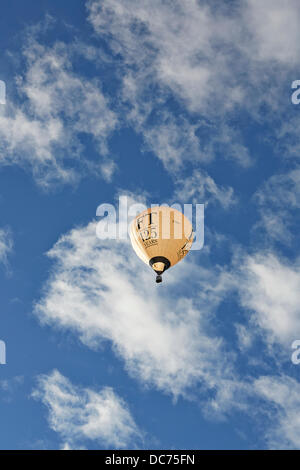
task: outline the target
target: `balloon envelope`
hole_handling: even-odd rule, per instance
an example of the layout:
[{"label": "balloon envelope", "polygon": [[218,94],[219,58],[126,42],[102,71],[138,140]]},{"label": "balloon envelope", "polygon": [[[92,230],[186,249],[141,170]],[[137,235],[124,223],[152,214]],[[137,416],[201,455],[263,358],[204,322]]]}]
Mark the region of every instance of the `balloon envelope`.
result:
[{"label": "balloon envelope", "polygon": [[157,273],[156,282],[162,282],[161,274],[167,269],[176,264],[183,258],[184,258],[190,249],[193,241],[193,236],[192,224],[182,213],[175,209],[164,206],[156,206],[145,210],[134,219],[131,225],[130,232],[131,243],[137,255]]}]

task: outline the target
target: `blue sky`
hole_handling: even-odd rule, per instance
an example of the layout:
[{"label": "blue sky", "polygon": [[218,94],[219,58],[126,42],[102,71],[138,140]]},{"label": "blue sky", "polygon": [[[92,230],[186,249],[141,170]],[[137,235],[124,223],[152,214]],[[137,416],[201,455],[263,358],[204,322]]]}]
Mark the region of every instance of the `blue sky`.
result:
[{"label": "blue sky", "polygon": [[[0,104],[0,255],[1,301],[0,339],[6,343],[7,363],[0,365],[0,449],[75,449],[84,448],[231,449],[300,448],[300,366],[291,362],[292,342],[300,338],[300,296],[299,241],[300,173],[299,108],[291,102],[291,83],[299,78],[300,38],[300,8],[297,0],[259,0],[212,2],[201,0],[96,0],[64,2],[11,0],[0,9],[0,79],[6,83],[6,104]],[[162,285],[155,285],[152,271],[137,258],[128,241],[101,240],[96,237],[96,208],[103,203],[117,204],[122,195],[137,203],[205,203],[205,244],[201,251],[192,251],[184,261],[166,273]]]}]

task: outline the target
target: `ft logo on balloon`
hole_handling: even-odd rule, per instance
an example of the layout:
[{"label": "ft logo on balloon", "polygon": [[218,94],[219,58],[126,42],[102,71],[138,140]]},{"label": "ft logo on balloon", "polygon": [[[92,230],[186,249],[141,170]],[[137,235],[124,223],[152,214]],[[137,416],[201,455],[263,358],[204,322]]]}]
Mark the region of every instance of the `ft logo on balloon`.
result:
[{"label": "ft logo on balloon", "polygon": [[4,81],[0,80],[0,104],[6,104],[6,86]]}]

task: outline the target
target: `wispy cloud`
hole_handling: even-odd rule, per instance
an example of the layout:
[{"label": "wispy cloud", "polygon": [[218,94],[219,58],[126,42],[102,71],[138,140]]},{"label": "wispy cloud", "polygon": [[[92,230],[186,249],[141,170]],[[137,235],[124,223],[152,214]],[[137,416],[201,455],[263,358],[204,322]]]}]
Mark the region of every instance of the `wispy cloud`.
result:
[{"label": "wispy cloud", "polygon": [[[177,163],[190,159],[201,164],[212,158],[230,158],[244,166],[249,165],[253,159],[242,132],[238,132],[236,121],[241,110],[248,115],[248,121],[263,124],[272,122],[272,134],[281,132],[282,121],[290,123],[291,118],[278,120],[279,115],[286,114],[288,103],[282,89],[292,71],[296,71],[299,52],[299,38],[298,23],[300,12],[298,3],[294,0],[288,0],[283,6],[281,1],[260,2],[255,0],[230,4],[202,1],[177,1],[172,2],[127,0],[108,1],[88,0],[89,19],[97,34],[108,43],[113,53],[118,56],[119,69],[123,84],[122,94],[124,102],[128,105],[127,118],[144,137],[146,143],[171,171],[176,170]],[[277,121],[273,122],[275,109]],[[204,134],[209,135],[208,143]]]},{"label": "wispy cloud", "polygon": [[1,379],[0,382],[1,400],[8,403],[12,401],[13,397],[14,394],[19,387],[23,384],[24,380],[24,376],[16,376],[6,379]]},{"label": "wispy cloud", "polygon": [[[264,394],[256,386],[259,382],[259,371],[267,368],[266,364],[258,364],[242,374],[238,373],[236,362],[238,352],[218,334],[215,326],[217,309],[230,292],[238,291],[243,314],[250,318],[249,322],[232,325],[237,335],[239,353],[249,355],[249,365],[260,359],[252,347],[259,335],[266,345],[266,361],[272,360],[276,368],[281,361],[272,355],[272,346],[279,346],[282,354],[300,332],[298,317],[299,293],[299,266],[270,253],[248,255],[242,250],[236,250],[236,256],[231,269],[218,266],[208,269],[195,264],[188,259],[168,274],[168,284],[163,284],[163,296],[154,283],[149,283],[151,272],[133,254],[130,246],[125,241],[98,240],[95,235],[97,223],[91,222],[88,226],[76,228],[60,238],[48,254],[54,261],[52,276],[44,287],[44,293],[35,310],[41,322],[58,328],[69,329],[78,334],[82,342],[96,349],[104,339],[109,340],[116,354],[122,359],[129,374],[145,385],[154,387],[176,398],[181,395],[188,399],[197,399],[206,417],[224,417],[238,409],[250,415],[256,399]],[[281,423],[281,412],[275,413],[271,424],[265,420],[265,410],[253,414],[260,423],[264,420],[265,435],[268,439],[272,429]],[[190,281],[183,288],[178,281],[181,277]],[[268,406],[272,406],[272,396],[264,396]]]},{"label": "wispy cloud", "polygon": [[58,371],[54,370],[51,374],[39,376],[37,386],[33,393],[34,398],[41,401],[47,406],[49,414],[48,416],[49,426],[63,438],[62,449],[79,448],[87,441],[94,441],[99,445],[115,448],[123,448],[133,444],[140,437],[140,432],[125,402],[109,387],[104,387],[99,390],[75,386]]},{"label": "wispy cloud", "polygon": [[195,170],[190,178],[177,179],[177,188],[175,192],[175,197],[177,197],[181,200],[186,202],[201,203],[217,203],[226,209],[234,205],[237,201],[234,195],[233,187],[224,187],[217,185],[215,181],[205,171]]},{"label": "wispy cloud", "polygon": [[[99,80],[87,78],[74,70],[73,63],[77,52],[75,47],[59,42],[45,46],[43,39],[34,29],[30,31],[23,48],[24,67],[16,78],[18,97],[14,102],[11,96],[7,96],[7,105],[1,108],[0,121],[0,164],[16,164],[26,167],[30,167],[38,183],[45,188],[55,182],[75,182],[84,171],[102,175],[109,180],[112,175],[114,166],[109,163],[108,155],[107,140],[116,126],[117,118],[103,94]],[[95,142],[97,158],[88,160],[83,153],[84,147],[80,137],[81,133],[89,136]]]},{"label": "wispy cloud", "polygon": [[[46,187],[54,181],[75,182],[84,171],[100,172],[109,181],[116,165],[108,155],[108,141],[119,121],[131,126],[143,136],[146,149],[152,151],[164,164],[176,182],[176,197],[212,204],[216,203],[227,209],[237,201],[234,190],[224,179],[212,178],[208,166],[218,159],[235,162],[246,170],[256,157],[246,145],[247,125],[255,122],[270,128],[267,132],[280,139],[286,155],[299,157],[298,120],[284,119],[286,108],[281,106],[286,97],[278,93],[289,81],[289,74],[296,69],[299,52],[299,3],[295,0],[287,0],[284,5],[276,0],[223,3],[191,0],[176,1],[88,0],[89,20],[97,34],[107,42],[117,60],[117,66],[121,88],[117,90],[119,102],[114,112],[98,81],[77,74],[73,65],[74,54],[79,53],[94,62],[106,60],[103,53],[88,45],[78,48],[59,42],[46,46],[36,36],[29,38],[24,47],[25,70],[17,79],[19,102],[9,104],[0,116],[1,162],[30,165],[38,182]],[[298,420],[291,415],[299,406],[296,394],[289,398],[288,385],[298,391],[299,384],[290,377],[238,375],[235,368],[236,354],[250,351],[258,332],[267,346],[279,345],[283,350],[300,333],[299,308],[299,260],[290,261],[273,250],[239,251],[231,268],[215,265],[209,268],[197,265],[190,259],[166,274],[168,281],[160,290],[150,284],[151,272],[136,259],[127,243],[104,241],[96,239],[96,223],[92,222],[86,226],[78,227],[63,235],[48,253],[53,262],[53,270],[35,310],[41,322],[73,331],[89,347],[96,348],[107,339],[130,375],[145,384],[172,396],[197,397],[206,413],[219,415],[237,408],[252,412],[247,400],[258,394],[271,407],[276,406],[268,437],[271,446],[279,445],[279,428],[283,429],[286,446],[299,445]],[[138,431],[129,412],[119,419],[121,430],[114,416],[110,419],[116,430],[105,431],[103,421],[106,403],[110,414],[116,401],[123,411],[126,407],[110,388],[97,392],[73,386],[65,377],[56,371],[41,378],[35,395],[49,407],[49,425],[63,437],[65,449],[86,439],[98,440],[113,446],[126,446]],[[299,208],[299,169],[273,176],[256,192],[255,199],[261,219],[258,225],[274,240],[289,244],[292,240],[292,211]],[[222,302],[232,290],[239,292],[241,314],[250,318],[249,322],[232,324],[239,350],[234,351],[216,329],[214,316]],[[83,157],[82,132],[94,141],[100,157],[98,163]],[[2,244],[0,231],[0,259],[6,260],[9,244],[5,238]],[[190,281],[183,286],[178,281],[181,276]],[[215,233],[215,240],[223,240],[223,235]],[[244,121],[237,125],[242,109]],[[190,177],[185,178],[185,163]]]},{"label": "wispy cloud", "polygon": [[288,0],[283,3],[279,0],[268,0],[261,2],[258,0],[247,0],[245,12],[247,16],[248,26],[251,33],[252,50],[255,58],[264,61],[274,61],[286,66],[292,66],[297,65],[297,57],[299,57],[300,49],[299,43],[300,35],[299,30],[300,12],[299,3],[295,0]]},{"label": "wispy cloud", "polygon": [[299,337],[300,333],[299,308],[300,297],[300,272],[299,259],[292,263],[272,253],[258,253],[251,256],[247,256],[244,260],[237,274],[238,283],[237,284],[241,297],[241,301],[244,308],[253,312],[253,322],[266,333],[267,342],[277,342],[282,345],[290,347],[291,342]]},{"label": "wispy cloud", "polygon": [[293,378],[286,375],[278,376],[262,376],[254,382],[254,389],[264,400],[266,420],[268,421],[268,429],[266,435],[266,439],[269,447],[273,449],[299,449],[300,443],[300,383]]},{"label": "wispy cloud", "polygon": [[[103,339],[108,339],[116,352],[122,359],[128,372],[139,380],[176,397],[180,394],[188,395],[193,385],[201,384],[200,393],[209,388],[213,391],[212,396],[226,384],[227,388],[235,380],[230,352],[226,355],[222,339],[215,334],[209,332],[209,319],[225,295],[230,281],[221,269],[210,271],[187,262],[177,267],[176,277],[170,272],[162,296],[155,283],[151,273],[134,254],[127,242],[98,240],[96,236],[96,223],[91,223],[87,226],[75,229],[60,238],[48,254],[54,261],[53,273],[46,286],[44,295],[36,307],[36,313],[41,321],[62,328],[69,328],[77,332],[84,343],[92,347],[97,347]],[[180,291],[177,280],[179,275],[194,281],[190,292]]]},{"label": "wispy cloud", "polygon": [[13,248],[13,240],[12,235],[10,230],[6,228],[6,229],[2,228],[1,230],[0,228],[0,263],[7,265],[8,257],[9,253],[11,253]]},{"label": "wispy cloud", "polygon": [[[228,121],[224,122],[223,115],[242,103],[246,93],[240,83],[240,74],[234,74],[237,54],[244,64],[243,55],[237,48],[242,31],[239,21],[225,7],[211,9],[207,3],[203,2],[190,1],[167,3],[160,1],[155,2],[118,0],[116,2],[91,0],[88,3],[89,19],[96,32],[109,43],[112,51],[122,57],[123,61],[120,65],[123,82],[122,97],[128,107],[127,118],[137,130],[143,134],[147,146],[162,160],[169,170],[173,171],[187,159],[199,162],[205,162],[216,157],[221,148],[222,157],[235,159],[241,165],[248,165],[251,159],[242,137]],[[198,136],[199,131],[209,134],[209,142]],[[178,111],[181,104],[192,116]],[[211,121],[208,126],[203,117]],[[169,104],[177,99],[177,105]]]},{"label": "wispy cloud", "polygon": [[300,169],[297,167],[286,173],[274,175],[268,180],[264,184],[256,193],[254,199],[257,203],[261,218],[255,228],[264,230],[267,235],[269,240],[272,239],[288,245],[294,240],[295,225],[298,221],[297,212],[300,206]]}]

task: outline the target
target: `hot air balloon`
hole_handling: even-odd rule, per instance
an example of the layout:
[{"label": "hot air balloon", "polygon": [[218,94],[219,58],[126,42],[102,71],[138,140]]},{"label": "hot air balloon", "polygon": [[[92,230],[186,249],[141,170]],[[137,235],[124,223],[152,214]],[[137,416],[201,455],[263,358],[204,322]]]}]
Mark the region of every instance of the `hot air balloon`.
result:
[{"label": "hot air balloon", "polygon": [[180,260],[184,258],[190,249],[192,244],[194,235],[191,223],[182,213],[175,209],[164,206],[157,206],[152,208],[148,208],[137,216],[133,221],[130,228],[130,237],[133,248],[140,259],[150,266],[156,273],[156,283],[162,282],[162,273],[179,262]]}]

